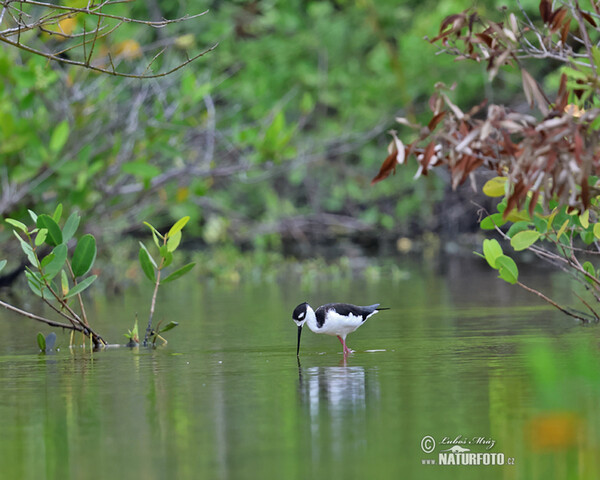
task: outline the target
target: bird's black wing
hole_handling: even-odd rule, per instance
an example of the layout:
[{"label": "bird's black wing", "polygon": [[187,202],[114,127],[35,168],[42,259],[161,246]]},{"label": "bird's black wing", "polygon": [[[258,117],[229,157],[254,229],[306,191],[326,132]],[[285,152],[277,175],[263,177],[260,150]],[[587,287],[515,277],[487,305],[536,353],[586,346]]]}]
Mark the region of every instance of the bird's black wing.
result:
[{"label": "bird's black wing", "polygon": [[370,306],[358,306],[350,304],[340,303],[331,303],[320,306],[315,313],[317,320],[317,324],[320,328],[324,323],[326,314],[328,311],[333,310],[339,314],[345,316],[352,314],[353,316],[362,317],[363,322],[376,310],[379,304],[375,304]]}]

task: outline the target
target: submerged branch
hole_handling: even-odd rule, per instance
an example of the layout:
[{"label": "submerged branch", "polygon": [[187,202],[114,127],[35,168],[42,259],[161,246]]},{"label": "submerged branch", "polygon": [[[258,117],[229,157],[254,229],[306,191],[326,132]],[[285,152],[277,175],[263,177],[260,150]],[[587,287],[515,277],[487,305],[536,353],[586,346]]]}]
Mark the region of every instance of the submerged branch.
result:
[{"label": "submerged branch", "polygon": [[572,311],[561,306],[557,303],[539,291],[525,285],[518,280],[516,284],[527,291],[536,295],[560,311],[565,314],[572,317],[585,323],[590,323],[590,318],[579,312]]}]

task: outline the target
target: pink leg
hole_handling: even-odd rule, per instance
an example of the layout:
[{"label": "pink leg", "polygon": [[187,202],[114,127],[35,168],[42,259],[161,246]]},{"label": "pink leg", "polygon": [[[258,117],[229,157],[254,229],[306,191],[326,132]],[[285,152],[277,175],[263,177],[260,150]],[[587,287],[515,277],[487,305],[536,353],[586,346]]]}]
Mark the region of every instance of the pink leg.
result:
[{"label": "pink leg", "polygon": [[350,353],[354,353],[354,351],[349,348],[348,347],[345,342],[345,341],[341,336],[337,336],[343,347],[343,351],[344,355],[348,355]]}]

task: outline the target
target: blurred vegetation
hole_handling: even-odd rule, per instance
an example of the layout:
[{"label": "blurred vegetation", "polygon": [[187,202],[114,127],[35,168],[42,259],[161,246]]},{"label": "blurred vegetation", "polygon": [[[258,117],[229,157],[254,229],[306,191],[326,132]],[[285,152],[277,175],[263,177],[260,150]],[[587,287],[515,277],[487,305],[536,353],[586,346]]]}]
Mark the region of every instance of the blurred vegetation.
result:
[{"label": "blurred vegetation", "polygon": [[[49,213],[61,201],[67,210],[79,209],[87,231],[100,238],[139,234],[144,219],[162,228],[189,214],[189,232],[201,242],[193,246],[216,246],[227,249],[285,252],[288,244],[296,245],[292,253],[311,254],[315,242],[348,236],[364,246],[411,233],[436,226],[434,207],[444,196],[443,179],[412,183],[413,170],[403,169],[394,180],[371,187],[368,182],[382,160],[381,152],[395,115],[419,118],[428,111],[425,102],[440,77],[449,84],[460,75],[461,83],[453,99],[462,106],[481,98],[485,80],[484,66],[456,64],[448,57],[435,55],[436,49],[422,38],[434,35],[443,17],[473,5],[469,0],[453,0],[448,2],[379,0],[186,2],[159,0],[120,5],[120,13],[142,18],[171,18],[210,10],[208,14],[192,21],[154,30],[128,23],[102,42],[97,52],[119,51],[124,65],[148,64],[146,47],[162,42],[175,47],[159,59],[157,67],[167,70],[218,41],[217,49],[174,74],[153,80],[117,78],[57,64],[6,46],[0,48],[0,215],[26,219],[28,208]],[[502,89],[494,94],[509,98],[521,85],[508,77],[499,79]],[[30,38],[41,48],[57,39],[44,33]],[[486,2],[478,8],[493,13],[501,3]],[[5,225],[0,227],[1,245],[11,232]],[[536,1],[523,4],[535,11]],[[99,253],[118,255],[116,249]]]}]

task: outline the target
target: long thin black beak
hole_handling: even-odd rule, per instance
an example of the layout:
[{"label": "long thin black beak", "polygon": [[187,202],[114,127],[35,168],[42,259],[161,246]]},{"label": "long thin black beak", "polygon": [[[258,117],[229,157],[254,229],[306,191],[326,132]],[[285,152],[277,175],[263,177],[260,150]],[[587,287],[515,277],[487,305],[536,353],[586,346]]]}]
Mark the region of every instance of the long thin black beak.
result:
[{"label": "long thin black beak", "polygon": [[298,326],[298,334],[297,351],[297,356],[299,356],[300,340],[301,340],[302,326]]}]

